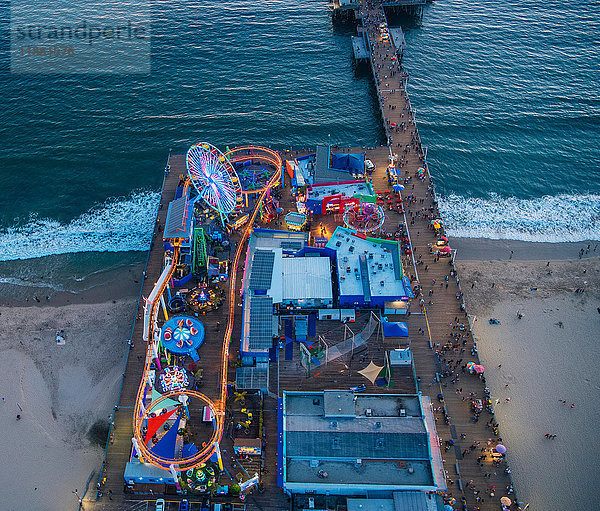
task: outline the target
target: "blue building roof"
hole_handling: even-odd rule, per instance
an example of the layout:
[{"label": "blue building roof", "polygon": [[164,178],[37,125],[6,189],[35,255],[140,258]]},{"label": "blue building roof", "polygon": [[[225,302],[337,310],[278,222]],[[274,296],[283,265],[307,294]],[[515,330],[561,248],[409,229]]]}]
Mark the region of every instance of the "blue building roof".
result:
[{"label": "blue building roof", "polygon": [[322,392],[283,392],[283,422],[280,426],[283,433],[283,458],[280,462],[284,469],[284,490],[303,493],[308,489],[320,492],[329,491],[335,494],[359,494],[374,490],[433,490],[438,484],[433,473],[432,452],[440,447],[432,443],[425,417],[433,412],[422,407],[419,395],[393,395],[359,394],[338,390],[329,390]]}]

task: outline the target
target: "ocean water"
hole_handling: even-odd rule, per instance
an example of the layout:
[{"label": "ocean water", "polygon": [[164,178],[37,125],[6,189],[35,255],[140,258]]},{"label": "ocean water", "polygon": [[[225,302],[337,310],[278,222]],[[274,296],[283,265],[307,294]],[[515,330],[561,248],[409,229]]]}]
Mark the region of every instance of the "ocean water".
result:
[{"label": "ocean water", "polygon": [[408,89],[424,144],[428,147],[428,160],[440,199],[440,209],[452,236],[518,239],[528,241],[577,241],[600,238],[600,96],[600,46],[599,41],[600,11],[596,2],[584,0],[558,1],[439,0],[427,8],[422,23],[407,29],[408,47],[405,64],[411,76]]},{"label": "ocean water", "polygon": [[[279,148],[312,146],[329,142],[342,145],[377,145],[383,138],[369,72],[353,66],[349,26],[333,26],[325,0],[236,0],[229,2],[154,1],[150,75],[44,75],[0,73],[0,261],[24,260],[36,265],[34,258],[90,251],[136,252],[147,248],[168,149],[184,152],[192,143],[206,140],[222,148],[250,142]],[[599,12],[594,2],[493,1],[440,0],[427,6],[422,22],[393,20],[405,28],[408,46],[403,63],[410,73],[409,91],[436,185],[441,210],[451,235],[548,241],[600,240],[600,98]],[[0,277],[9,278],[15,264],[0,265]],[[2,9],[2,22],[5,26],[11,13]]]}]

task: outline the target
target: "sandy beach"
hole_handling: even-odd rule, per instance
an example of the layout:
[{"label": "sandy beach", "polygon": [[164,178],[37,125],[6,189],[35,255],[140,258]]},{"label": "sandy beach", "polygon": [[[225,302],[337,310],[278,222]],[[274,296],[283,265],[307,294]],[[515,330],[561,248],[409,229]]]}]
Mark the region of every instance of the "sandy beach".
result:
[{"label": "sandy beach", "polygon": [[[600,475],[597,459],[600,452],[595,433],[600,414],[597,403],[600,398],[600,379],[597,368],[600,361],[600,351],[597,346],[600,324],[600,260],[592,242],[589,253],[579,259],[579,251],[589,243],[546,244],[464,239],[451,241],[458,250],[456,262],[478,345],[480,358],[486,369],[486,380],[493,396],[501,434],[508,449],[508,459],[519,498],[534,510],[555,511],[595,508],[597,481]],[[500,324],[490,325],[489,318],[499,319]],[[553,440],[543,437],[548,433],[557,436]]]},{"label": "sandy beach", "polygon": [[[548,511],[589,508],[595,497],[595,485],[599,475],[594,426],[599,418],[600,379],[596,368],[600,362],[600,352],[596,346],[600,324],[600,260],[592,242],[589,255],[577,256],[587,243],[544,244],[474,239],[451,240],[451,245],[458,250],[456,262],[489,385],[497,404],[496,411],[519,499],[531,505],[530,509]],[[47,511],[77,509],[76,488],[81,493],[92,471],[98,471],[104,448],[90,441],[88,430],[97,420],[106,421],[116,402],[138,295],[142,268],[136,265],[100,273],[102,278],[88,290],[58,292],[41,287],[0,284],[3,298],[0,308],[2,326],[0,370],[11,377],[1,379],[0,389],[2,412],[0,420],[6,438],[1,456],[5,469],[0,476],[0,487],[5,488],[3,509],[18,510],[30,507]],[[56,345],[56,330],[64,330],[65,346]],[[546,432],[558,435],[554,441],[544,438]],[[491,317],[499,319],[500,325],[489,325]]]},{"label": "sandy beach", "polygon": [[[77,509],[76,488],[81,497],[90,473],[99,469],[105,447],[90,438],[90,427],[96,423],[102,423],[106,426],[118,396],[140,285],[126,267],[105,275],[106,284],[96,286],[82,293],[65,292],[48,294],[48,289],[1,284],[3,303],[0,307],[3,334],[0,339],[0,372],[6,376],[0,380],[1,407],[0,426],[4,433],[0,479],[3,500],[2,509],[19,511],[28,508],[52,511]],[[60,330],[64,331],[65,345],[57,346],[55,333]],[[95,490],[93,479],[88,496]]]}]

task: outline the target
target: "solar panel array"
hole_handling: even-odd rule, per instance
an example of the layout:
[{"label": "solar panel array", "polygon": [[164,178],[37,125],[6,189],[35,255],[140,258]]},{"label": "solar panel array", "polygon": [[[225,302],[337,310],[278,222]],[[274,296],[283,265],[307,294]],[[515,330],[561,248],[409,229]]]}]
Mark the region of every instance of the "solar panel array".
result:
[{"label": "solar panel array", "polygon": [[272,347],[273,340],[273,305],[272,298],[267,296],[249,296],[250,316],[249,336],[248,345],[250,350],[257,349],[266,349]]},{"label": "solar panel array", "polygon": [[270,288],[273,270],[275,255],[274,251],[256,250],[253,259],[251,269],[249,289],[252,290],[266,290]]}]

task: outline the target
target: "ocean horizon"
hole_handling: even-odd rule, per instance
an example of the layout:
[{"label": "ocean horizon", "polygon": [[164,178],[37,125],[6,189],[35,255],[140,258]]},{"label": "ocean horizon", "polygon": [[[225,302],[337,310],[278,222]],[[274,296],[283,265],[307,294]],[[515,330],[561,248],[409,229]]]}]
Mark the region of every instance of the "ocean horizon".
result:
[{"label": "ocean horizon", "polygon": [[[158,2],[154,5],[150,75],[66,75],[4,74],[0,79],[0,132],[4,141],[0,170],[0,261],[31,260],[46,256],[85,252],[142,252],[149,247],[163,170],[169,151],[184,153],[193,142],[208,141],[222,149],[250,142],[280,149],[330,143],[341,146],[372,146],[382,144],[383,132],[369,70],[354,65],[351,45],[352,25],[333,25],[325,1],[301,0],[293,5],[277,0],[258,1],[237,0],[226,5],[216,2],[205,5],[199,17],[190,2]],[[535,1],[501,3],[489,0],[474,4],[459,0],[446,0],[427,5],[421,22],[395,17],[390,23],[404,28],[407,42],[403,65],[410,75],[408,87],[447,231],[450,236],[547,242],[600,240],[600,146],[595,142],[600,126],[600,100],[597,96],[600,47],[593,41],[598,15],[591,3],[578,0],[571,4]]]}]

